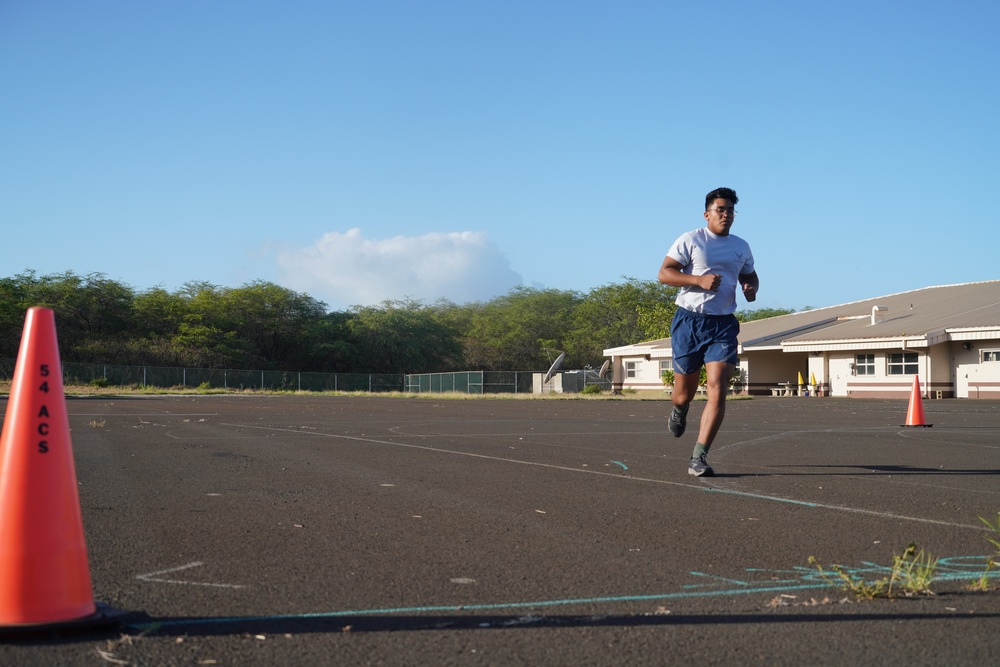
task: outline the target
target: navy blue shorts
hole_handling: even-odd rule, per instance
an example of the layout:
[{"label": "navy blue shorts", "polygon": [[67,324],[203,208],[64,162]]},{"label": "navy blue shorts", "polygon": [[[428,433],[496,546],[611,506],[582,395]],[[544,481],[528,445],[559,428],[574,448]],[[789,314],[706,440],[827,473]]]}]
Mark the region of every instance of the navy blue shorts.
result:
[{"label": "navy blue shorts", "polygon": [[706,315],[678,308],[671,323],[671,340],[674,372],[681,374],[698,373],[703,365],[710,362],[723,362],[734,365],[738,363],[738,336],[740,328],[737,318],[733,315]]}]

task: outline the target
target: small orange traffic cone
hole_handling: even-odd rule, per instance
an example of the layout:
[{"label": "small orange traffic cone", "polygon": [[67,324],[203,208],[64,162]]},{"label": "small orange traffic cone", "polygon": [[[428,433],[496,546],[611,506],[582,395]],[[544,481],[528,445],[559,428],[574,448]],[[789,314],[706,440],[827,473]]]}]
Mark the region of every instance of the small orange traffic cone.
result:
[{"label": "small orange traffic cone", "polygon": [[114,622],[107,607],[98,607],[93,598],[55,327],[53,310],[35,307],[28,309],[0,440],[0,633],[53,628],[101,625]]},{"label": "small orange traffic cone", "polygon": [[905,427],[930,427],[934,425],[926,424],[924,414],[918,376],[914,378],[906,420]]}]

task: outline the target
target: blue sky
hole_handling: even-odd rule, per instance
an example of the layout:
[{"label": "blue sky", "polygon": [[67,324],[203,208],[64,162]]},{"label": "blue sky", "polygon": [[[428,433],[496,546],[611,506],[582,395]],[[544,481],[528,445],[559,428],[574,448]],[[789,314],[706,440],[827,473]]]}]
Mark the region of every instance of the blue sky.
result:
[{"label": "blue sky", "polygon": [[703,226],[703,194],[720,185],[735,187],[741,198],[734,232],[752,243],[762,284],[756,307],[819,307],[929,286],[1000,278],[993,199],[998,184],[1000,42],[990,33],[1000,22],[1000,4],[991,1],[923,2],[752,2],[424,1],[0,0],[0,274],[100,273],[141,290],[200,281],[231,287],[262,279],[309,294],[338,310],[395,299],[486,301],[518,285],[583,291],[629,278],[654,279],[665,252],[680,232]]}]

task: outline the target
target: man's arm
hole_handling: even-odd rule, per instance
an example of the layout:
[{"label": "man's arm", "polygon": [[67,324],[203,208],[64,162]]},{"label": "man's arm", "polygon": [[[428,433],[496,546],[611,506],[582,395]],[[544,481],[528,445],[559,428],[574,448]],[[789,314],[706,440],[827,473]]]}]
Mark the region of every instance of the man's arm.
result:
[{"label": "man's arm", "polygon": [[716,274],[707,274],[700,276],[696,276],[682,272],[683,266],[679,262],[668,255],[659,269],[658,278],[661,283],[674,287],[697,286],[705,290],[717,291],[721,283],[721,276]]},{"label": "man's arm", "polygon": [[739,274],[739,280],[744,296],[748,302],[753,302],[756,298],[756,294],[759,289],[759,279],[755,271],[748,274]]}]

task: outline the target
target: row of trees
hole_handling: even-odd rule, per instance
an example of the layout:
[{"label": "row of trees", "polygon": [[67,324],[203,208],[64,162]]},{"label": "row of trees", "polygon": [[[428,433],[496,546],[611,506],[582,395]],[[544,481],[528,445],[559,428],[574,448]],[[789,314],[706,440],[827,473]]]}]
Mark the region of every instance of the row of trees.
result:
[{"label": "row of trees", "polygon": [[[602,363],[604,348],[667,336],[674,309],[675,289],[632,278],[584,292],[519,287],[490,301],[459,305],[445,300],[430,304],[407,299],[331,313],[322,301],[261,280],[232,289],[193,281],[171,293],[159,287],[140,291],[99,274],[79,275],[72,273],[39,276],[30,271],[0,280],[0,357],[13,358],[17,353],[27,307],[44,305],[55,310],[63,362],[327,372],[404,373],[462,370],[529,370],[546,368],[560,350],[566,353],[565,367],[575,368]],[[760,310],[737,313],[745,321],[792,311]]]}]

